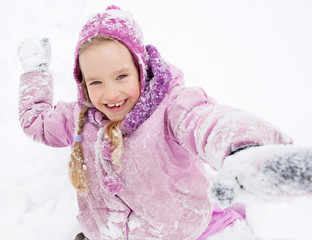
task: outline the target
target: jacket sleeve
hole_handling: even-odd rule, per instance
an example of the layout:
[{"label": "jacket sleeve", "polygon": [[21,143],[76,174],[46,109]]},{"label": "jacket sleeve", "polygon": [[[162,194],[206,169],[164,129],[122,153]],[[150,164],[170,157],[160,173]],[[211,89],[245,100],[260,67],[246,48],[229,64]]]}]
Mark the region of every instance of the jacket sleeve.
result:
[{"label": "jacket sleeve", "polygon": [[30,72],[22,75],[20,81],[19,104],[19,120],[24,132],[34,140],[54,147],[63,147],[71,145],[73,142],[74,126],[73,112],[76,103],[66,103],[62,102],[53,107],[52,105],[53,97],[52,75],[48,72]]},{"label": "jacket sleeve", "polygon": [[208,163],[213,169],[221,169],[225,157],[239,149],[251,146],[255,146],[271,144],[287,144],[293,142],[290,138],[282,133],[267,122],[250,113],[216,104],[214,100],[208,98],[205,93],[201,88],[197,88],[175,87],[171,93],[170,105],[168,108],[168,123],[170,132],[173,137],[181,146],[189,151],[193,156],[201,159]]}]

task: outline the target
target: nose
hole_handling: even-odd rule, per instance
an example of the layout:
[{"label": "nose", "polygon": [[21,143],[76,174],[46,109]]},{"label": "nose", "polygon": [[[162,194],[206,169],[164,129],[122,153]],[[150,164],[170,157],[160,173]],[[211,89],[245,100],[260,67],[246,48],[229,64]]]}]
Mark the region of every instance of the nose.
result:
[{"label": "nose", "polygon": [[118,87],[114,84],[113,83],[111,84],[107,84],[105,87],[105,91],[103,93],[103,98],[107,100],[107,101],[111,101],[115,100],[119,97],[120,93],[120,91]]}]

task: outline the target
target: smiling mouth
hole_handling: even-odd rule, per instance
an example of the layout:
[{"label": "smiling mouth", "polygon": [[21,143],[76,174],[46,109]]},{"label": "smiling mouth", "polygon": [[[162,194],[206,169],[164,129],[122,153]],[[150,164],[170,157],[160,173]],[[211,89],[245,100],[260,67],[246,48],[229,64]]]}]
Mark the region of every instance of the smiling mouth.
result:
[{"label": "smiling mouth", "polygon": [[122,102],[114,104],[106,104],[106,106],[108,106],[110,108],[117,108],[121,106],[125,103],[125,100],[122,101]]},{"label": "smiling mouth", "polygon": [[104,104],[106,108],[106,109],[112,113],[116,113],[121,111],[126,107],[127,99],[126,99],[122,101],[117,103],[111,104]]}]

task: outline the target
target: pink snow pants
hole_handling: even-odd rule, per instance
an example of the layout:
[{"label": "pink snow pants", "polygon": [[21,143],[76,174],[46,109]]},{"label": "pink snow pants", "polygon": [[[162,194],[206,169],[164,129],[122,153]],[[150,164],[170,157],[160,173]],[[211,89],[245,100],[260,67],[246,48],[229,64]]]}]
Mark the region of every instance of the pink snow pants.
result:
[{"label": "pink snow pants", "polygon": [[216,233],[220,232],[222,230],[229,225],[231,225],[235,220],[239,220],[245,219],[246,215],[245,214],[245,209],[244,205],[238,204],[223,210],[219,206],[215,205],[211,220],[207,228],[204,232],[197,240],[204,240]]}]

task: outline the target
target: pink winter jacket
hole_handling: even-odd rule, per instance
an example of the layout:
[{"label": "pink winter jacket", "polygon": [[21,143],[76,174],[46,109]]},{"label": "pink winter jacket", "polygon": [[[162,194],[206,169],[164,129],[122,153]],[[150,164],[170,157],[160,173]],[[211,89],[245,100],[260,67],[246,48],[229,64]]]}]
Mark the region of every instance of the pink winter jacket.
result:
[{"label": "pink winter jacket", "polygon": [[[173,78],[170,84],[169,92],[151,116],[146,120],[130,135],[124,136],[124,151],[121,158],[122,170],[119,175],[124,183],[124,190],[118,195],[102,195],[98,190],[100,184],[96,177],[95,153],[100,149],[95,149],[98,131],[103,125],[102,118],[87,119],[83,132],[83,143],[84,154],[87,164],[88,176],[91,192],[85,197],[78,196],[79,212],[78,219],[82,226],[85,234],[90,240],[123,239],[130,239],[195,240],[204,232],[210,222],[214,206],[208,198],[207,191],[210,179],[205,171],[204,162],[208,163],[213,169],[220,169],[225,158],[232,152],[244,146],[282,143],[287,145],[291,140],[266,122],[248,113],[217,104],[205,94],[201,88],[188,88],[183,86],[183,74],[171,65],[170,70]],[[73,146],[74,131],[80,109],[79,104],[75,102],[71,103],[60,102],[56,106],[52,106],[52,75],[47,72],[33,72],[22,75],[21,80],[19,112],[21,124],[26,134],[30,136],[35,140],[54,147]]]}]

